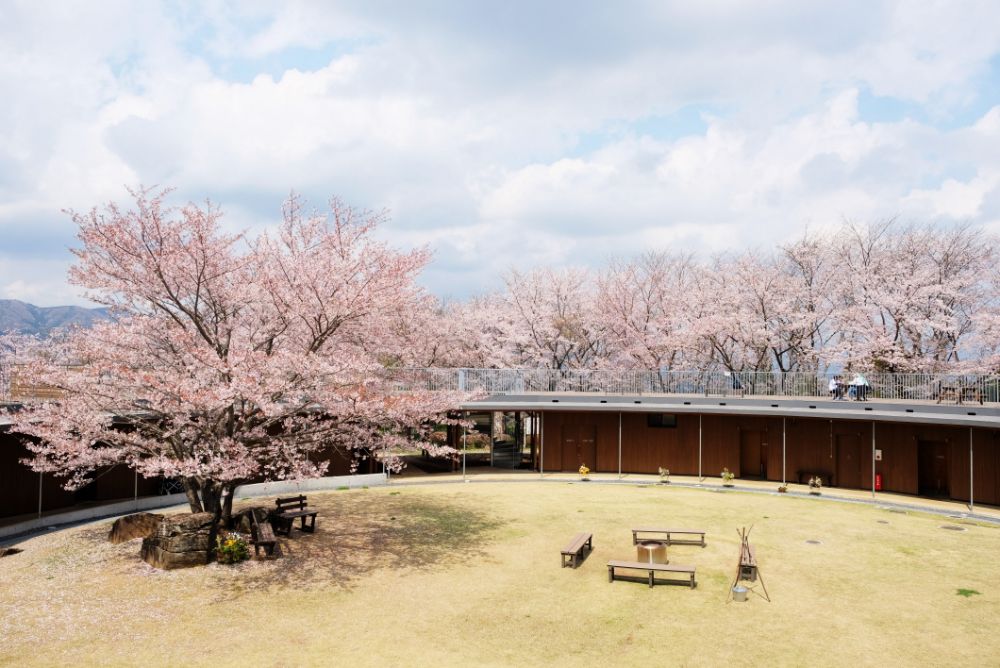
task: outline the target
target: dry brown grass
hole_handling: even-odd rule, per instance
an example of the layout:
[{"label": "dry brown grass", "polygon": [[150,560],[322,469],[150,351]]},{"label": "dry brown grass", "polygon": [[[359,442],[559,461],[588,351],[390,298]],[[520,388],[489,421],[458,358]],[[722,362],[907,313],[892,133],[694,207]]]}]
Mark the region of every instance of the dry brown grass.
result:
[{"label": "dry brown grass", "polygon": [[[155,571],[137,558],[137,541],[113,546],[104,540],[109,521],[57,532],[22,542],[23,553],[0,560],[0,664],[21,665],[416,665],[875,665],[996,665],[1000,650],[994,622],[999,612],[1000,528],[968,524],[964,533],[939,528],[958,520],[808,499],[662,487],[555,483],[509,482],[414,486],[310,494],[310,502],[321,508],[317,533],[281,541],[282,557],[276,560],[166,572]],[[698,566],[698,589],[606,581],[606,560],[633,556],[629,527],[641,524],[688,526],[707,529],[708,547],[670,547],[671,561]],[[773,602],[725,603],[738,546],[737,527],[752,524],[759,562]],[[559,549],[580,529],[594,532],[595,550],[577,570],[559,568]],[[959,596],[958,588],[978,590],[982,595]]]}]

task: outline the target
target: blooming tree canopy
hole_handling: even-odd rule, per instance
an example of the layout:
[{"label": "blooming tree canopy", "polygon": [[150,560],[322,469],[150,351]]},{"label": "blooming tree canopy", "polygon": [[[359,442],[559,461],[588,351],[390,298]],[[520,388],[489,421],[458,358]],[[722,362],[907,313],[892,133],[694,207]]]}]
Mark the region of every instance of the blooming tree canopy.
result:
[{"label": "blooming tree canopy", "polygon": [[385,380],[383,361],[398,354],[400,328],[413,330],[435,305],[413,282],[430,257],[425,249],[399,253],[374,238],[373,232],[385,215],[357,211],[333,199],[328,215],[305,215],[297,198],[287,201],[279,230],[253,238],[223,231],[220,211],[212,205],[166,208],[164,192],[134,191],[134,209],[124,210],[114,204],[82,214],[71,212],[81,243],[70,278],[95,301],[112,308],[114,319],[51,341],[44,357],[30,355],[29,372],[35,380],[60,389],[59,400],[33,406],[17,415],[17,431],[35,437],[33,468],[69,477],[70,486],[85,484],[91,471],[109,464],[126,463],[144,475],[182,479],[192,510],[229,513],[233,488],[247,481],[301,478],[323,475],[333,450],[379,457],[390,467],[399,465],[394,453],[414,439],[421,439],[431,421],[448,422],[442,415],[461,398],[443,393],[394,393]]},{"label": "blooming tree canopy", "polygon": [[451,308],[451,320],[465,323],[463,336],[447,345],[449,363],[456,366],[534,367],[568,370],[601,368],[699,371],[717,367],[732,372],[824,372],[832,366],[890,372],[988,372],[1000,369],[1000,274],[997,270],[997,238],[970,226],[903,225],[891,220],[865,225],[850,223],[821,234],[810,233],[771,252],[753,249],[700,261],[691,256],[657,252],[614,261],[601,271],[546,268],[510,272],[505,278],[505,289]]}]

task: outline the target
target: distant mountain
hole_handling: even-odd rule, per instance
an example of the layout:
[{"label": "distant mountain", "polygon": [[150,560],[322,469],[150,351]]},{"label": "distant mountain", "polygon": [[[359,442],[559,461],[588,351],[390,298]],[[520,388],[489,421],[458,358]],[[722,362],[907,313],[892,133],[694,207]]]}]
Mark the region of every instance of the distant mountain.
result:
[{"label": "distant mountain", "polygon": [[85,308],[73,306],[40,307],[17,300],[8,300],[0,299],[0,332],[11,331],[45,337],[56,328],[75,325],[90,327],[97,321],[109,318],[108,310],[104,308]]}]

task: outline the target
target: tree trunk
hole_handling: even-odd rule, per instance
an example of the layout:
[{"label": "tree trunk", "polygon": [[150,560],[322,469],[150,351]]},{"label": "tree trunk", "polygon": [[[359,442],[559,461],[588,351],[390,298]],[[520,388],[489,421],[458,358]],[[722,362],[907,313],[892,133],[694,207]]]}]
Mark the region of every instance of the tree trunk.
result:
[{"label": "tree trunk", "polygon": [[206,565],[215,560],[217,556],[216,551],[216,546],[218,533],[218,529],[223,509],[223,504],[216,502],[214,512],[213,521],[210,527],[209,540],[209,548],[206,555]]},{"label": "tree trunk", "polygon": [[235,495],[236,484],[232,484],[225,487],[226,491],[226,494],[224,498],[223,511],[222,517],[227,527],[231,525],[232,508]]},{"label": "tree trunk", "polygon": [[199,495],[199,485],[197,481],[191,478],[185,478],[183,481],[184,490],[192,513],[198,513],[203,512],[204,508],[202,501]]}]

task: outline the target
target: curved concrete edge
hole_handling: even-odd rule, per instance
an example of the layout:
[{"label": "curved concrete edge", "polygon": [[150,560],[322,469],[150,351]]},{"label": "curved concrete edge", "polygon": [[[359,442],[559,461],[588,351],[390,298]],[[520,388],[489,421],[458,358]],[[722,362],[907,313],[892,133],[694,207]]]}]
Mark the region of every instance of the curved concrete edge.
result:
[{"label": "curved concrete edge", "polygon": [[445,484],[490,484],[516,482],[525,483],[598,485],[622,485],[644,487],[684,488],[722,494],[735,493],[745,493],[813,500],[817,502],[827,501],[851,504],[872,506],[878,509],[920,513],[963,520],[971,520],[993,525],[1000,525],[1000,516],[988,515],[961,511],[957,509],[937,508],[914,503],[904,503],[881,498],[869,499],[848,497],[827,493],[817,495],[806,492],[791,491],[780,493],[774,490],[736,485],[730,487],[714,484],[672,481],[665,485],[655,480],[635,480],[591,479],[587,481],[576,480],[566,477],[540,478],[536,477],[517,476],[509,479],[469,477],[465,479],[452,477],[436,480],[424,478],[394,479],[391,487]]},{"label": "curved concrete edge", "polygon": [[[184,493],[132,499],[47,515],[0,527],[0,540],[18,537],[39,531],[150,510],[166,508],[186,504],[188,499]],[[236,489],[236,500],[318,491],[383,486],[388,482],[384,473],[326,477],[293,481],[277,481],[244,485]]]}]

